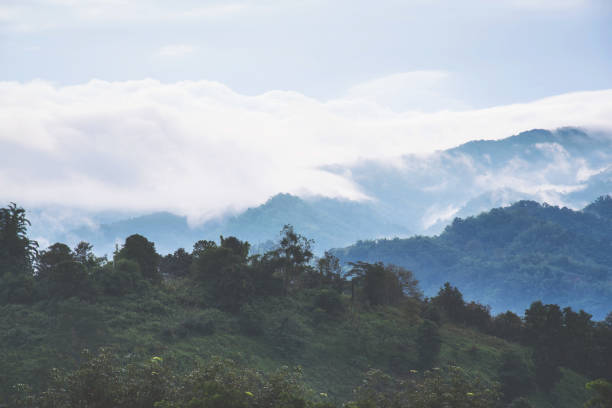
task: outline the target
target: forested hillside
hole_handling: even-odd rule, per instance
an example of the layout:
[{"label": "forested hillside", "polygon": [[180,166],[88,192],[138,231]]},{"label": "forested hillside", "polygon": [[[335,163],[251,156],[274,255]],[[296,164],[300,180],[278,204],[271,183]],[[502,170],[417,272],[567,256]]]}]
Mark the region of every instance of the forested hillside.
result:
[{"label": "forested hillside", "polygon": [[[263,254],[249,255],[250,244],[235,237],[220,237],[219,241],[198,240],[190,250],[180,249],[162,258],[152,242],[139,234],[128,237],[111,259],[96,257],[89,243],[81,242],[73,249],[59,242],[41,251],[27,235],[28,221],[24,210],[13,204],[0,210],[0,401],[7,407],[268,407],[371,408],[507,407],[570,408],[587,402],[608,404],[612,377],[612,315],[597,323],[588,313],[534,301],[521,317],[511,312],[492,315],[485,305],[465,300],[459,289],[446,282],[432,298],[424,298],[414,272],[396,265],[356,261],[343,271],[337,258],[329,253],[315,259],[311,241],[286,225],[274,246]],[[598,214],[603,213],[602,201],[590,209]]]},{"label": "forested hillside", "polygon": [[431,295],[446,281],[454,282],[469,298],[491,305],[496,312],[508,309],[521,312],[535,299],[584,310],[602,319],[612,308],[612,198],[606,196],[598,199],[580,212],[530,201],[520,201],[508,207],[494,209],[477,216],[454,220],[439,236],[370,241],[361,241],[350,247],[333,251],[343,262],[360,261],[392,263],[414,271],[426,294]]}]

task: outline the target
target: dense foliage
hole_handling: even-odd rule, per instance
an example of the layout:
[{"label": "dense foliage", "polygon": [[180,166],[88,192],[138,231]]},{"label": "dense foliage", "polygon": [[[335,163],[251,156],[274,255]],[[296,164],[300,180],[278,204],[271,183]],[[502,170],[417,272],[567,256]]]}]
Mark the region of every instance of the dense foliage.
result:
[{"label": "dense foliage", "polygon": [[[202,240],[195,243],[191,252],[181,249],[163,257],[156,252],[154,243],[139,235],[130,235],[110,260],[94,256],[91,245],[82,241],[73,249],[59,242],[41,251],[27,236],[28,222],[22,209],[13,204],[0,212],[0,294],[0,394],[14,407],[330,407],[343,405],[354,408],[379,407],[493,407],[529,405],[528,397],[539,407],[562,406],[588,400],[583,387],[589,377],[593,405],[605,398],[612,375],[612,314],[603,322],[594,322],[588,313],[534,301],[522,318],[510,311],[493,317],[488,306],[466,301],[459,289],[446,282],[433,298],[424,298],[412,271],[390,264],[355,261],[346,272],[331,252],[315,259],[311,242],[288,225],[282,230],[277,244],[262,254],[250,255],[250,244],[235,237],[220,237],[219,242]],[[315,393],[301,379],[301,371],[281,367],[302,364]],[[99,352],[79,354],[77,350],[101,348]],[[233,360],[213,358],[216,353]]]},{"label": "dense foliage", "polygon": [[[145,363],[121,362],[116,355],[103,348],[96,355],[87,350],[83,351],[83,360],[78,368],[69,372],[54,369],[49,387],[41,393],[33,393],[27,385],[18,384],[7,406],[13,408],[39,407],[52,408],[141,408],[149,407],[168,408],[330,408],[339,407],[338,403],[330,400],[327,393],[317,393],[305,386],[302,380],[302,370],[298,367],[291,369],[285,366],[268,375],[238,366],[233,360],[214,358],[186,374],[179,374],[160,357],[155,356]],[[345,408],[435,408],[450,406],[458,408],[477,407],[487,408],[497,406],[500,395],[496,385],[488,385],[479,378],[471,376],[459,367],[450,366],[442,370],[438,368],[420,374],[414,370],[407,380],[397,380],[377,370],[369,371],[361,386],[355,390],[353,400],[345,404]]]}]

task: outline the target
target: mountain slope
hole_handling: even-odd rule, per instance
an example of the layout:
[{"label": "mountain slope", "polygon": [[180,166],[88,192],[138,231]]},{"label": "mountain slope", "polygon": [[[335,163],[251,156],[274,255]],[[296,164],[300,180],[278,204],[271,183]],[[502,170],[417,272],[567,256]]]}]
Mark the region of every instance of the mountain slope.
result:
[{"label": "mountain slope", "polygon": [[[367,309],[353,308],[347,295],[342,298],[346,313],[330,317],[314,306],[316,291],[292,297],[259,299],[238,315],[222,311],[207,305],[188,303],[190,285],[173,284],[165,288],[152,288],[143,293],[119,297],[100,297],[93,303],[74,298],[40,302],[30,305],[1,305],[0,312],[0,399],[11,393],[13,384],[31,384],[37,391],[47,386],[52,368],[72,369],[82,360],[79,350],[104,347],[123,357],[139,362],[158,356],[184,373],[216,356],[233,359],[243,365],[260,371],[271,372],[283,366],[301,366],[307,384],[318,392],[323,392],[337,404],[353,398],[352,390],[362,384],[369,369],[376,368],[397,376],[406,375],[417,366],[417,351],[419,320],[407,318],[405,310],[394,307]],[[439,367],[458,364],[472,376],[478,375],[487,381],[497,381],[503,353],[513,352],[528,364],[530,376],[533,365],[530,348],[451,323],[444,323],[440,325],[441,348],[437,361]],[[569,408],[581,405],[589,396],[584,388],[587,378],[563,368],[561,381],[548,393],[532,389],[529,398],[537,408]],[[255,315],[258,319],[250,323],[260,328],[258,334],[249,333],[244,327]]]},{"label": "mountain slope", "polygon": [[611,197],[602,197],[581,212],[529,201],[522,201],[508,207],[495,209],[477,216],[464,219],[457,218],[439,236],[375,241],[362,241],[343,249],[333,251],[343,262],[360,261],[393,263],[413,270],[428,295],[433,295],[446,280],[458,286],[466,296],[491,305],[496,313],[509,309],[520,313],[535,299],[541,299],[546,303],[555,303],[587,311],[600,319],[612,310],[612,236]]}]

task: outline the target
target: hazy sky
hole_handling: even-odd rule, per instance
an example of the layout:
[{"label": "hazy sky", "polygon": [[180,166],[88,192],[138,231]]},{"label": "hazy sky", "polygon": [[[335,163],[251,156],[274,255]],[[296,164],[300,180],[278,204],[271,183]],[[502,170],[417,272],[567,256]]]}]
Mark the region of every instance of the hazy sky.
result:
[{"label": "hazy sky", "polygon": [[271,90],[290,90],[324,100],[341,96],[355,84],[398,73],[431,70],[448,73],[443,90],[468,106],[481,107],[525,101],[566,92],[612,88],[612,2],[605,0],[387,0],[380,1],[258,0],[215,1],[117,0],[1,0],[0,8],[0,79],[24,81],[40,78],[60,84],[82,83],[94,78],[111,81],[153,78],[166,82],[203,79],[220,82],[238,92],[251,95]]},{"label": "hazy sky", "polygon": [[0,200],[32,205],[67,204],[94,210],[120,208],[146,211],[166,209],[201,218],[228,209],[258,204],[279,191],[359,198],[363,195],[347,176],[329,174],[319,169],[328,164],[353,162],[363,158],[387,160],[404,153],[433,151],[474,139],[505,137],[526,129],[565,126],[612,128],[612,2],[608,0],[486,0],[320,1],[316,0],[200,1],[110,0],[0,0]]}]

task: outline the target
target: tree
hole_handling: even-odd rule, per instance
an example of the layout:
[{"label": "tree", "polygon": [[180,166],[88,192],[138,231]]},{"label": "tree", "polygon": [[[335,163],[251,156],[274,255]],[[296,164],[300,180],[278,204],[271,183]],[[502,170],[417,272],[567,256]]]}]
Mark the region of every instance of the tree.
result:
[{"label": "tree", "polygon": [[27,233],[27,229],[31,222],[26,218],[25,210],[14,203],[10,203],[8,207],[0,209],[0,276],[8,270],[21,273],[31,273],[32,266],[37,254],[38,243],[28,238]]},{"label": "tree", "polygon": [[422,300],[423,294],[418,285],[419,281],[415,278],[413,272],[403,267],[392,264],[389,264],[384,267],[388,274],[394,275],[397,279],[401,292],[405,295],[413,299]]},{"label": "tree", "polygon": [[330,287],[339,291],[343,289],[345,284],[345,280],[342,275],[342,270],[339,259],[328,251],[326,251],[323,256],[317,260],[317,282],[319,286]]},{"label": "tree", "polygon": [[200,252],[193,262],[193,266],[194,276],[198,281],[203,282],[213,283],[218,280],[225,271],[225,268],[235,265],[243,263],[246,261],[238,251],[238,253],[232,248],[222,246],[218,247],[211,247],[204,251]]},{"label": "tree", "polygon": [[221,236],[221,246],[205,244],[193,260],[193,275],[196,280],[209,287],[219,307],[234,312],[238,311],[254,292],[253,276],[250,267],[247,263],[250,244],[245,241],[241,241],[234,237],[225,238]]},{"label": "tree", "polygon": [[250,268],[245,263],[236,263],[225,267],[216,282],[214,282],[214,291],[218,306],[223,309],[233,312],[238,312],[242,306],[249,301],[254,292],[254,286]]},{"label": "tree", "polygon": [[172,254],[168,254],[160,259],[160,272],[163,276],[170,277],[182,277],[188,275],[193,260],[193,256],[182,248],[180,248]]},{"label": "tree", "polygon": [[559,348],[562,339],[563,319],[563,315],[558,305],[554,304],[544,304],[540,301],[536,301],[531,304],[529,309],[525,310],[525,324],[526,338],[529,344],[536,346],[554,347]]},{"label": "tree", "polygon": [[582,310],[575,312],[569,307],[563,308],[563,326],[564,336],[563,343],[564,352],[563,350],[564,361],[567,366],[584,373],[592,367],[594,362],[592,356],[595,348],[594,335],[594,324],[591,319],[592,315],[587,313]]},{"label": "tree", "polygon": [[32,301],[34,294],[33,265],[37,255],[38,242],[28,239],[27,232],[30,222],[26,217],[25,210],[14,203],[10,203],[6,208],[0,208],[0,303],[26,303]]},{"label": "tree", "polygon": [[212,249],[217,247],[217,245],[214,241],[206,240],[198,240],[193,246],[192,257],[196,258],[200,255],[206,252],[207,250]]},{"label": "tree", "polygon": [[159,268],[160,255],[156,252],[154,243],[149,241],[144,237],[138,234],[134,234],[126,238],[124,245],[118,254],[118,257],[122,259],[131,259],[138,263],[140,268],[140,272],[144,278],[153,283],[160,283],[162,278]]},{"label": "tree", "polygon": [[523,323],[522,319],[517,315],[510,311],[496,315],[493,321],[493,334],[504,339],[512,341],[518,341],[522,337]]},{"label": "tree", "polygon": [[380,262],[374,264],[360,261],[348,263],[353,267],[346,276],[351,278],[351,284],[352,298],[355,298],[355,288],[361,289],[365,301],[374,306],[379,305],[397,305],[402,301],[408,299],[420,299],[422,294],[418,287],[418,282],[413,276],[412,272],[404,268],[393,265],[384,265]]},{"label": "tree", "polygon": [[34,289],[35,285],[34,279],[31,273],[26,273],[18,270],[10,269],[0,276],[0,304],[11,303],[29,303],[34,299],[35,293]]},{"label": "tree", "polygon": [[604,377],[605,378],[612,379],[612,313],[609,313],[604,321],[595,324],[594,335],[594,342],[596,350],[598,350],[597,355],[596,353],[597,358],[591,360],[592,364],[591,371],[594,378]]},{"label": "tree", "polygon": [[247,241],[242,241],[237,238],[233,236],[226,238],[220,235],[220,244],[221,248],[225,248],[231,250],[232,253],[240,259],[240,262],[244,262],[247,260],[250,248],[250,243]]},{"label": "tree", "polygon": [[281,237],[278,248],[265,254],[266,262],[274,268],[276,274],[279,275],[283,283],[283,294],[286,295],[291,287],[298,286],[300,277],[308,268],[308,264],[313,256],[312,247],[313,241],[295,232],[293,226],[289,225],[285,225],[281,231]]},{"label": "tree", "polygon": [[88,275],[84,265],[76,261],[66,261],[58,264],[51,270],[47,277],[47,284],[50,296],[65,297],[77,296],[82,297],[90,295]]},{"label": "tree", "polygon": [[[89,286],[88,275],[86,265],[80,262],[70,248],[66,245],[62,243],[55,243],[45,250],[40,252],[37,261],[37,273],[36,278],[41,288],[45,291],[48,296],[57,297],[84,296],[89,294]],[[85,256],[81,252],[80,257]]]},{"label": "tree", "polygon": [[118,258],[115,262],[110,262],[99,268],[94,273],[94,278],[95,282],[106,294],[114,296],[120,296],[135,291],[140,288],[144,281],[141,273],[139,264],[135,260]]},{"label": "tree", "polygon": [[106,261],[106,257],[96,257],[93,251],[93,246],[87,242],[81,241],[76,246],[73,251],[74,259],[86,267],[90,272],[93,268],[100,267]]},{"label": "tree", "polygon": [[465,303],[463,299],[463,296],[457,287],[451,286],[449,282],[446,282],[443,287],[439,290],[438,295],[432,299],[433,303],[441,308],[452,321],[459,323],[463,323],[464,319],[464,315]]},{"label": "tree", "polygon": [[558,305],[552,304],[545,305],[540,301],[532,303],[529,309],[525,310],[525,330],[527,343],[534,347],[534,361],[536,368],[536,379],[541,387],[548,390],[561,378],[559,367],[563,357],[563,315]]},{"label": "tree", "polygon": [[50,274],[52,274],[57,265],[64,262],[75,262],[75,257],[71,249],[66,244],[60,243],[56,243],[39,253],[37,261],[37,278],[40,280],[44,280],[48,279]]},{"label": "tree", "polygon": [[490,306],[486,306],[481,304],[477,302],[472,301],[465,305],[464,312],[464,320],[465,324],[475,327],[483,331],[487,332],[490,330],[492,323],[490,312]]},{"label": "tree", "polygon": [[374,264],[360,261],[348,263],[353,267],[346,276],[351,277],[351,297],[353,300],[356,296],[355,289],[358,288],[362,291],[364,300],[372,306],[392,304],[393,300],[401,296],[401,289],[398,282],[392,282],[387,275],[384,264],[380,262]]}]

